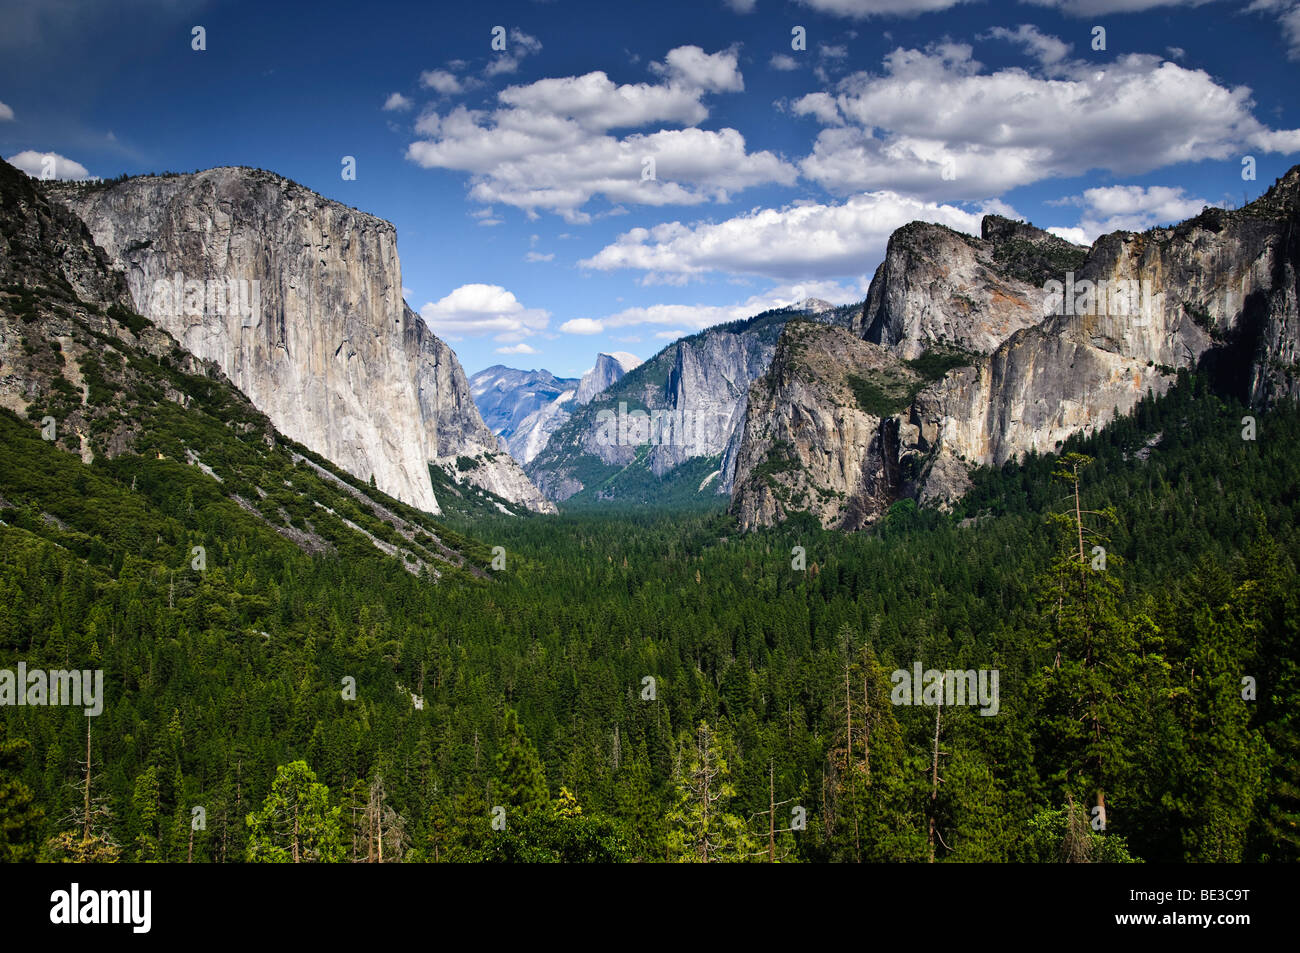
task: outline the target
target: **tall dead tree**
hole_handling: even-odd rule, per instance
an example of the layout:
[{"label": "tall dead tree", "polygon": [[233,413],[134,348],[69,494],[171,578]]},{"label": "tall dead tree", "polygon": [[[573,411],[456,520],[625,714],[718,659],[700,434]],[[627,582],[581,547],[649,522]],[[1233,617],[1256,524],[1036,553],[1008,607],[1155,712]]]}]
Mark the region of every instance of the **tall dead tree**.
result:
[{"label": "tall dead tree", "polygon": [[930,864],[935,862],[935,854],[937,799],[938,787],[941,781],[939,774],[939,769],[941,722],[941,714],[943,698],[943,676],[939,681],[939,687],[938,702],[936,706],[935,728],[934,732],[932,762],[932,788],[930,798],[928,843]]},{"label": "tall dead tree", "polygon": [[68,828],[48,842],[48,848],[54,853],[64,855],[79,863],[112,862],[117,860],[120,850],[111,833],[112,812],[105,797],[93,795],[95,776],[92,768],[91,719],[87,716],[86,747],[85,761],[81,763],[80,780],[72,785],[81,795],[81,803],[60,821]]},{"label": "tall dead tree", "polygon": [[795,828],[777,828],[775,821],[776,808],[791,803],[792,799],[783,800],[779,802],[775,800],[774,763],[769,759],[769,809],[752,814],[749,820],[766,815],[768,819],[767,826],[767,847],[768,863],[775,863],[779,859],[783,860],[789,855],[785,852],[778,858],[776,848],[776,835],[792,832]]}]

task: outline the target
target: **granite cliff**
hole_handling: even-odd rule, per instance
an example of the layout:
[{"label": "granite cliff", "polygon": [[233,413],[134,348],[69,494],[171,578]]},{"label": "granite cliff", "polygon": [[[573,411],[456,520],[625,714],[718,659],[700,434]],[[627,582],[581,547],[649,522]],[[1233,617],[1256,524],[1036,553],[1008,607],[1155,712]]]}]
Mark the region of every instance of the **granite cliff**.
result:
[{"label": "granite cliff", "polygon": [[841,332],[790,324],[767,373],[751,387],[731,506],[745,528],[770,525],[797,511],[810,511],[825,525],[853,530],[872,523],[894,501],[907,495],[942,507],[966,491],[969,467],[1001,464],[1030,450],[1052,452],[1069,434],[1093,430],[1130,411],[1145,394],[1167,391],[1180,368],[1202,368],[1256,406],[1300,396],[1300,325],[1297,295],[1300,171],[1297,166],[1256,202],[1234,211],[1212,208],[1174,227],[1107,234],[1085,250],[1028,226],[990,215],[979,238],[916,222],[895,232],[853,331],[867,350]]},{"label": "granite cliff", "polygon": [[498,444],[475,408],[467,379],[453,351],[404,302],[395,230],[390,223],[334,202],[273,173],[243,168],[219,168],[188,175],[147,176],[94,185],[61,185],[50,190],[84,221],[113,264],[124,272],[134,307],[201,359],[213,362],[283,433],[400,500],[433,513],[440,511],[427,470],[432,463],[454,477],[541,512],[554,509]]}]

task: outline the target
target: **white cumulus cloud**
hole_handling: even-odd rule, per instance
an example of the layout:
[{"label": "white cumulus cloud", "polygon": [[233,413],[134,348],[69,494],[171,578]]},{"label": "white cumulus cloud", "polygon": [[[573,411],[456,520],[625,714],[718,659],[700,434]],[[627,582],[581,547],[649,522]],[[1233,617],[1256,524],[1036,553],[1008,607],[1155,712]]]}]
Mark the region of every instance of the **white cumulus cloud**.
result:
[{"label": "white cumulus cloud", "polygon": [[382,108],[386,111],[403,111],[411,108],[413,104],[411,100],[403,95],[399,92],[393,92],[386,100]]},{"label": "white cumulus cloud", "polygon": [[442,94],[456,94],[462,91],[461,81],[452,73],[441,68],[422,72],[420,78],[421,85]]},{"label": "white cumulus cloud", "polygon": [[1277,17],[1278,25],[1288,45],[1287,55],[1290,60],[1300,60],[1300,0],[1254,0],[1248,8],[1246,12],[1270,14]]},{"label": "white cumulus cloud", "polygon": [[549,320],[549,311],[526,308],[513,293],[500,286],[475,283],[460,286],[438,301],[427,303],[420,309],[420,314],[433,330],[440,335],[454,338],[492,334],[500,341],[516,341],[545,329]]},{"label": "white cumulus cloud", "polygon": [[[560,328],[572,333],[595,334],[622,328],[650,325],[669,329],[655,332],[653,336],[660,339],[680,337],[718,324],[746,319],[769,310],[797,305],[809,298],[819,298],[835,304],[845,304],[863,300],[869,283],[867,277],[850,282],[812,281],[795,284],[781,284],[737,302],[721,305],[663,303],[647,306],[630,307],[599,318],[580,318],[567,322]],[[638,336],[616,338],[623,341],[640,341]]]},{"label": "white cumulus cloud", "polygon": [[1079,17],[1109,14],[1142,12],[1161,7],[1174,7],[1181,6],[1194,7],[1203,5],[1214,0],[1020,0],[1027,5],[1060,9],[1065,14]]},{"label": "white cumulus cloud", "polygon": [[602,333],[605,329],[603,324],[599,321],[587,318],[570,319],[560,325],[560,331],[567,333],[585,335],[592,335]]},{"label": "white cumulus cloud", "polygon": [[[858,72],[837,83],[834,93],[814,93],[790,104],[793,112],[814,117],[825,125],[800,167],[804,175],[833,191],[846,194],[870,188],[887,188],[932,198],[980,198],[1043,179],[1081,175],[1099,169],[1130,176],[1175,163],[1227,158],[1247,149],[1287,153],[1300,152],[1300,129],[1272,130],[1255,118],[1249,88],[1220,86],[1209,74],[1146,54],[1127,54],[1105,64],[1062,60],[1051,65],[1049,74],[1014,67],[987,72],[965,44],[943,43],[922,50],[897,48],[885,58],[883,74]],[[1015,34],[1043,55],[1054,56],[1056,51],[1037,33]]]},{"label": "white cumulus cloud", "polygon": [[1015,31],[1002,27],[993,27],[985,36],[989,38],[1005,40],[1020,46],[1025,49],[1045,66],[1059,62],[1067,56],[1072,44],[1068,44],[1056,37],[1044,34],[1031,24],[1022,24]]},{"label": "white cumulus cloud", "polygon": [[508,31],[506,49],[495,53],[483,73],[488,77],[517,72],[519,65],[523,59],[540,51],[543,47],[539,39],[515,27]]},{"label": "white cumulus cloud", "polygon": [[[613,204],[660,206],[726,201],[733,192],[761,184],[794,184],[798,170],[771,151],[748,152],[743,135],[734,129],[704,130],[695,127],[709,115],[702,99],[707,92],[744,88],[733,52],[708,54],[696,47],[678,47],[657,67],[664,82],[616,85],[603,71],[542,80],[501,90],[495,110],[473,110],[460,106],[446,113],[426,113],[415,126],[422,138],[408,145],[406,158],[426,168],[439,168],[469,173],[470,199],[486,204],[498,202],[521,209],[532,216],[545,209],[576,223],[590,220],[585,205],[599,195]],[[631,130],[661,124],[686,127],[613,135],[611,129]]]},{"label": "white cumulus cloud", "polygon": [[676,222],[629,230],[580,265],[597,270],[639,269],[653,276],[687,276],[713,272],[759,275],[780,279],[824,278],[867,275],[882,258],[890,233],[914,219],[934,222],[979,235],[982,213],[913,198],[889,190],[858,194],[839,204],[800,203],[779,209],[757,209],[721,222],[688,225]]},{"label": "white cumulus cloud", "polygon": [[32,177],[41,178],[47,175],[47,170],[51,170],[53,179],[79,181],[90,177],[88,170],[80,163],[56,153],[48,152],[44,153],[31,150],[27,150],[6,158],[7,162]]},{"label": "white cumulus cloud", "polygon": [[[709,113],[699,100],[703,87],[641,84],[615,85],[602,70],[580,76],[543,79],[529,85],[510,87],[500,93],[498,99],[505,105],[540,116],[569,119],[586,129],[603,132],[613,128],[637,127],[656,122],[669,122],[692,126],[706,118]],[[518,124],[519,116],[501,117]]]},{"label": "white cumulus cloud", "polygon": [[1080,195],[1069,197],[1054,204],[1079,206],[1083,209],[1077,226],[1056,227],[1048,230],[1064,238],[1083,244],[1090,244],[1100,236],[1117,230],[1142,231],[1156,226],[1172,224],[1197,215],[1208,205],[1216,205],[1203,198],[1188,196],[1182,187],[1153,186],[1149,187],[1116,185],[1087,189]]},{"label": "white cumulus cloud", "polygon": [[905,17],[946,10],[970,0],[798,0],[801,4],[822,13],[858,19],[880,16],[901,16]]},{"label": "white cumulus cloud", "polygon": [[712,92],[741,92],[744,88],[743,78],[737,67],[737,55],[733,50],[710,54],[697,46],[683,46],[671,50],[667,55],[664,63],[651,64],[652,71],[667,78],[671,84]]}]

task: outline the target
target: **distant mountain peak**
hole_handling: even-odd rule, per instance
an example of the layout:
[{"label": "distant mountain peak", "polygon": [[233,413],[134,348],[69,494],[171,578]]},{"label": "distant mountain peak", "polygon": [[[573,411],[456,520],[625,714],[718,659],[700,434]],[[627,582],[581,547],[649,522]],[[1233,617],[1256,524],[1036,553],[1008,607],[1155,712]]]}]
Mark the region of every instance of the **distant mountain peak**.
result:
[{"label": "distant mountain peak", "polygon": [[608,353],[602,352],[597,355],[595,366],[584,374],[578,386],[575,398],[577,404],[584,405],[642,363],[640,359],[627,352],[618,352]]},{"label": "distant mountain peak", "polygon": [[598,355],[598,359],[602,356],[608,357],[618,362],[625,372],[629,372],[642,363],[641,359],[631,353],[623,351],[616,351],[614,352],[602,352]]},{"label": "distant mountain peak", "polygon": [[790,306],[790,310],[799,311],[808,314],[820,314],[834,310],[835,306],[829,302],[823,299],[813,297],[809,297],[794,305]]}]

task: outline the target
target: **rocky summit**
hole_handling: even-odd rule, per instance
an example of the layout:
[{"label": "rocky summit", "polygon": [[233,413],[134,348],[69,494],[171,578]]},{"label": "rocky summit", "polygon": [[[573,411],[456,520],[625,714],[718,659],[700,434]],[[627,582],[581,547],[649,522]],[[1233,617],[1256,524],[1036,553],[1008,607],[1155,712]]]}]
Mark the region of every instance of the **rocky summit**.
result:
[{"label": "rocky summit", "polygon": [[584,406],[597,396],[619,381],[629,372],[641,363],[640,359],[626,352],[617,352],[613,354],[599,353],[595,365],[583,375],[578,385],[574,399],[577,406]]},{"label": "rocky summit", "polygon": [[1300,255],[1293,235],[1300,220],[1300,167],[1295,167],[1258,200],[1235,211],[1212,208],[1174,227],[1107,234],[1085,250],[1025,224],[986,216],[979,239],[935,225],[912,223],[894,233],[851,334],[794,321],[785,329],[769,369],[749,388],[749,412],[740,446],[731,508],[746,529],[778,523],[794,512],[811,512],[824,526],[855,530],[875,522],[893,502],[906,496],[944,507],[966,492],[971,467],[1001,465],[1030,451],[1053,452],[1071,434],[1092,432],[1134,408],[1144,395],[1166,393],[1180,369],[1202,368],[1252,406],[1263,408],[1300,394],[1300,314],[1296,308]]}]

